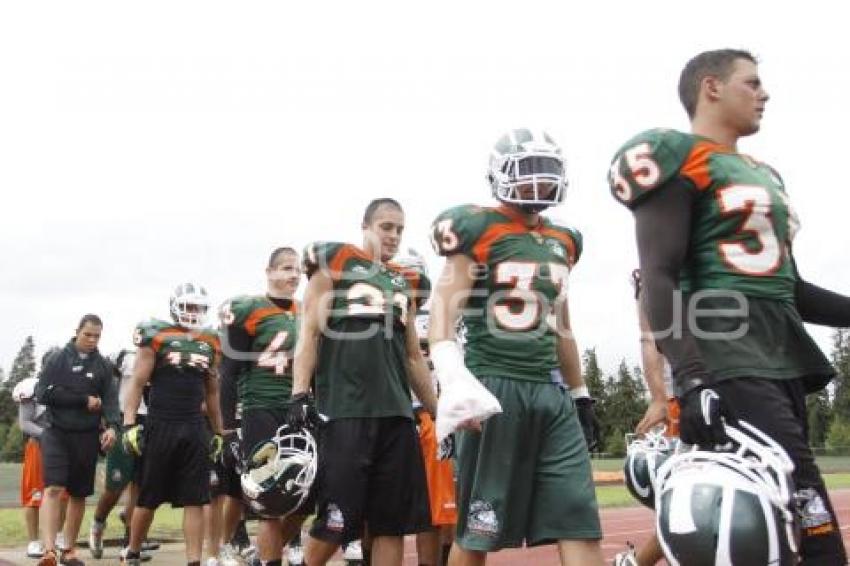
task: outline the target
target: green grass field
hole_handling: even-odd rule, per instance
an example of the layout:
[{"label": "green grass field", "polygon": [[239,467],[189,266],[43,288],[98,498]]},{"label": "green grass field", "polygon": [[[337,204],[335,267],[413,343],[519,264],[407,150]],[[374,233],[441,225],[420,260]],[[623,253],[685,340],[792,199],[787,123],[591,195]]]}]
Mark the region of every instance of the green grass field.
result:
[{"label": "green grass field", "polygon": [[[0,546],[15,546],[26,542],[26,532],[21,511],[17,507],[19,499],[20,464],[0,464],[0,524]],[[151,531],[151,539],[174,540],[181,538],[182,510],[164,506],[158,510]],[[824,472],[828,489],[850,488],[850,457],[819,457],[818,462]],[[596,487],[597,498],[601,507],[618,507],[637,505],[624,486],[618,485]],[[593,466],[595,470],[610,471],[619,470],[622,464],[620,459],[593,460]],[[115,511],[108,524],[106,538],[118,538],[122,536],[122,527]],[[94,507],[90,506],[83,521],[80,538],[86,538]],[[96,500],[96,495],[88,500],[93,505]]]}]

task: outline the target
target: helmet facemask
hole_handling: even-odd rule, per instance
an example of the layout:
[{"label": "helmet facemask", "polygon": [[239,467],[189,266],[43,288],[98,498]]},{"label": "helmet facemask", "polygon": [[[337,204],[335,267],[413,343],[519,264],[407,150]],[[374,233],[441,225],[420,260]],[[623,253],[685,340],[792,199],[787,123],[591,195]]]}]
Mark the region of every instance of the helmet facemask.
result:
[{"label": "helmet facemask", "polygon": [[247,469],[241,476],[241,483],[244,494],[255,508],[262,507],[261,511],[268,511],[271,515],[282,516],[295,511],[308,496],[316,475],[317,465],[317,448],[313,436],[306,430],[293,431],[285,425],[279,428],[275,436],[257,447],[246,463]]},{"label": "helmet facemask", "polygon": [[200,330],[206,325],[207,313],[209,309],[209,301],[205,288],[193,283],[183,283],[176,288],[170,299],[170,312],[175,323],[181,327],[191,330]]},{"label": "helmet facemask", "polygon": [[499,140],[493,150],[487,177],[494,197],[505,203],[514,205],[526,212],[538,212],[548,207],[561,203],[564,199],[567,185],[564,160],[561,155],[561,150],[545,132],[535,132],[525,129],[517,129],[509,132]]}]

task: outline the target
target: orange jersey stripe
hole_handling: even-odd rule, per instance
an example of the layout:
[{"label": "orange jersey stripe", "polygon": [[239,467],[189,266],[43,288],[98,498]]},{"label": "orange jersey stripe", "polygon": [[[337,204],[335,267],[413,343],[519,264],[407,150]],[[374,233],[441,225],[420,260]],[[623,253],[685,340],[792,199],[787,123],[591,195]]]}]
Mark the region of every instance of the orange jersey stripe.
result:
[{"label": "orange jersey stripe", "polygon": [[151,341],[151,348],[156,352],[158,352],[164,341],[170,338],[182,338],[188,335],[192,335],[193,339],[207,343],[213,350],[216,354],[220,352],[220,347],[219,340],[215,337],[210,336],[205,334],[195,335],[182,329],[172,327],[158,332]]},{"label": "orange jersey stripe", "polygon": [[264,318],[278,314],[290,313],[295,314],[297,310],[295,301],[292,301],[290,308],[285,309],[275,306],[260,308],[253,311],[246,320],[244,326],[247,333],[251,336],[255,336],[257,326]]},{"label": "orange jersey stripe", "polygon": [[352,245],[348,244],[341,247],[337,253],[329,263],[328,267],[330,271],[329,276],[336,281],[340,276],[342,274],[345,263],[351,258],[356,257],[371,262],[372,258],[365,252]]},{"label": "orange jersey stripe", "polygon": [[489,226],[478,240],[473,247],[473,258],[477,263],[486,264],[488,260],[492,245],[500,238],[510,235],[519,235],[531,232],[524,226],[514,223],[501,223]]},{"label": "orange jersey stripe", "polygon": [[730,149],[724,145],[704,140],[700,140],[694,144],[680,171],[682,175],[688,178],[694,183],[698,190],[704,190],[710,185],[711,181],[709,167],[709,160],[712,154],[716,152],[721,153],[729,153]]}]

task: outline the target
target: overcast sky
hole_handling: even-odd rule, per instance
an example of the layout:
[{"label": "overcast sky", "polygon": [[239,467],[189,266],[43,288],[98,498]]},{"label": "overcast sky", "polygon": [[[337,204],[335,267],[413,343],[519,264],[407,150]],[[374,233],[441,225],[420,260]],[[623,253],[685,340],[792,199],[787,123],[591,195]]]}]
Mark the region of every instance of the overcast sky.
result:
[{"label": "overcast sky", "polygon": [[[426,241],[428,224],[441,210],[460,203],[492,203],[484,178],[489,148],[504,129],[521,126],[544,127],[564,147],[570,184],[565,204],[550,213],[583,231],[586,249],[570,280],[573,323],[581,348],[596,346],[605,370],[613,371],[621,357],[638,361],[637,330],[627,277],[636,263],[632,218],[609,194],[605,176],[613,152],[637,131],[658,126],[688,129],[675,92],[679,72],[686,60],[702,49],[745,47],[761,57],[761,76],[771,96],[759,134],[742,142],[741,149],[780,170],[803,223],[794,248],[802,273],[814,283],[850,293],[848,151],[850,51],[841,3],[797,2],[791,11],[774,2],[401,2],[107,2],[3,2],[0,6],[0,362],[7,371],[26,334],[33,334],[39,351],[69,339],[81,314],[92,311],[104,317],[103,351],[129,346],[134,323],[151,316],[166,318],[170,290],[186,278],[205,284],[217,302],[233,294],[263,291],[265,262],[272,247],[324,240],[359,242],[361,211],[372,197],[393,196],[407,209],[407,244],[428,255],[433,276],[441,265]],[[819,343],[829,349],[829,330],[813,329]]]}]

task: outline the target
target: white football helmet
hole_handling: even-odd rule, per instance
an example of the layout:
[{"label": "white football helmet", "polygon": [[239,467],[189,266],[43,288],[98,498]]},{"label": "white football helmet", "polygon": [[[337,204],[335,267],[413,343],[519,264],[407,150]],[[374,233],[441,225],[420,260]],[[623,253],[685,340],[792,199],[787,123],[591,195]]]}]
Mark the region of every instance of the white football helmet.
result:
[{"label": "white football helmet", "polygon": [[192,282],[188,282],[177,285],[170,298],[170,312],[175,324],[187,329],[196,330],[203,328],[206,324],[207,313],[210,305],[209,297],[204,287]]},{"label": "white football helmet", "polygon": [[656,517],[659,542],[669,563],[674,566],[681,564],[766,565],[796,564],[798,548],[798,527],[792,504],[792,473],[794,466],[784,449],[763,432],[743,421],[739,421],[739,428],[726,426],[726,432],[736,448],[729,452],[710,452],[694,448],[672,456],[660,466],[656,480]]},{"label": "white football helmet", "polygon": [[491,152],[487,178],[491,186],[493,196],[502,202],[517,205],[529,212],[536,212],[562,202],[565,196],[567,185],[564,160],[560,148],[545,131],[522,128],[507,131],[497,142]]}]

